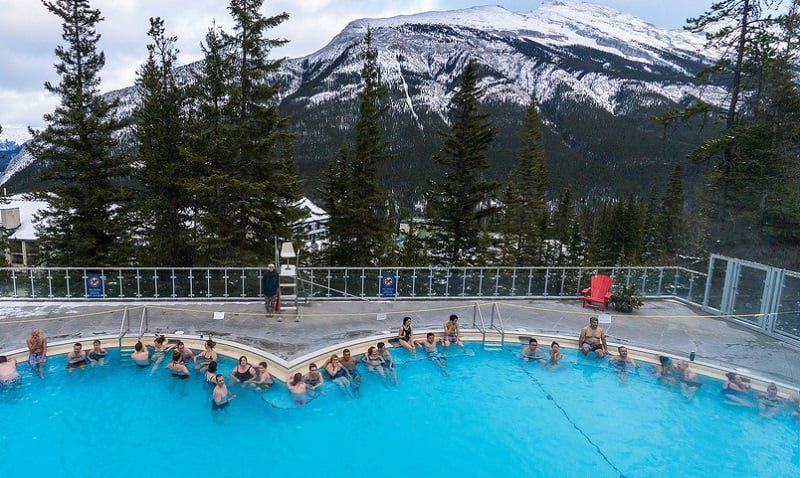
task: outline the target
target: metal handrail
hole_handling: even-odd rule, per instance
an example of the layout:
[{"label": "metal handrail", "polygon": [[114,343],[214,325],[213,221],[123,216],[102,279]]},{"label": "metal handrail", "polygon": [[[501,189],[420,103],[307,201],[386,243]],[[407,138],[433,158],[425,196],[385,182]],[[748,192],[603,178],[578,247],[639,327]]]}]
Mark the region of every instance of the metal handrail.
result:
[{"label": "metal handrail", "polygon": [[[490,326],[499,332],[501,336],[501,347],[504,346],[504,339],[505,333],[504,326],[501,313],[497,303],[493,303],[492,311],[491,322]],[[495,317],[498,319],[499,327],[494,324]]]},{"label": "metal handrail", "polygon": [[124,309],[118,337],[118,344],[120,349],[122,346],[122,340],[125,334],[130,333],[130,325],[129,310],[126,306]]},{"label": "metal handrail", "polygon": [[143,306],[142,315],[140,321],[139,332],[138,336],[140,339],[149,328],[149,320],[147,312],[147,306]]},{"label": "metal handrail", "polygon": [[[473,308],[473,320],[472,327],[477,329],[481,332],[482,336],[482,346],[485,346],[486,338],[486,330],[487,330],[485,322],[481,309],[481,304],[475,301]],[[481,325],[479,328],[477,325],[477,321],[478,317],[480,320]]]}]

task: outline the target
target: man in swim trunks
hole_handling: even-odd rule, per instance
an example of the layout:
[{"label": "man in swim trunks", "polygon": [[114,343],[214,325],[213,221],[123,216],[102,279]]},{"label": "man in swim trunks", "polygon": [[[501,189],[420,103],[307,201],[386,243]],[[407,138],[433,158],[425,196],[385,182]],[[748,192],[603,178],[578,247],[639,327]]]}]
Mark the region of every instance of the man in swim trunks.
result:
[{"label": "man in swim trunks", "polygon": [[445,351],[451,343],[460,346],[463,350],[464,346],[463,343],[460,339],[460,329],[458,323],[458,316],[455,314],[451,314],[448,321],[443,324],[444,334],[444,338],[442,341]]},{"label": "man in swim trunks", "polygon": [[9,360],[6,356],[0,356],[0,385],[10,385],[20,381],[21,377],[17,370],[17,361],[13,358]]},{"label": "man in swim trunks", "polygon": [[349,375],[349,378],[351,382],[351,389],[356,397],[360,396],[361,375],[358,370],[357,365],[358,361],[351,356],[351,351],[348,349],[344,349],[342,353],[342,357],[339,362]]},{"label": "man in swim trunks", "polygon": [[217,374],[215,378],[216,384],[212,393],[212,398],[211,407],[212,411],[220,411],[226,408],[235,396],[234,394],[230,393],[225,384],[224,377],[222,374]]},{"label": "man in swim trunks", "polygon": [[180,352],[181,356],[180,361],[185,364],[188,363],[194,359],[194,353],[188,348],[185,345],[182,341],[179,341],[176,348],[178,352]]},{"label": "man in swim trunks", "polygon": [[379,354],[384,360],[383,366],[385,370],[386,374],[393,383],[396,384],[399,382],[398,377],[393,359],[391,355],[386,347],[384,342],[377,342],[377,349]]},{"label": "man in swim trunks", "polygon": [[581,331],[578,342],[580,347],[581,353],[585,356],[591,352],[595,353],[596,358],[601,358],[606,355],[608,349],[604,330],[599,325],[599,318],[594,316],[589,318],[589,325],[584,327]]},{"label": "man in swim trunks", "polygon": [[615,357],[610,358],[610,363],[617,371],[617,378],[622,383],[627,383],[628,375],[631,369],[638,369],[640,367],[633,358],[629,356],[627,348],[619,345],[618,350],[619,355]]},{"label": "man in swim trunks", "polygon": [[29,351],[29,356],[28,361],[31,367],[37,374],[41,378],[43,378],[44,367],[47,359],[47,341],[45,337],[38,328],[33,328],[31,334],[26,340]]},{"label": "man in swim trunks", "polygon": [[444,344],[444,339],[435,337],[435,333],[427,333],[426,338],[424,339],[415,339],[414,344],[423,347],[427,353],[429,359],[431,359],[441,370],[444,374],[449,375],[446,366],[446,358],[438,351],[437,344],[441,343]]},{"label": "man in swim trunks", "polygon": [[270,388],[273,383],[271,376],[268,370],[268,366],[267,362],[261,361],[256,368],[258,374],[257,379],[252,382],[256,389],[262,390],[266,390]]},{"label": "man in swim trunks", "polygon": [[96,364],[103,366],[104,364],[104,360],[108,352],[101,345],[101,340],[93,340],[93,349],[88,353],[88,358],[92,367]]},{"label": "man in swim trunks", "polygon": [[544,360],[542,352],[538,345],[538,340],[534,338],[530,338],[528,346],[523,348],[521,354],[524,361],[535,360],[540,361]]},{"label": "man in swim trunks", "polygon": [[79,342],[74,344],[73,351],[67,354],[67,370],[70,372],[77,368],[85,368],[87,361],[87,357],[86,352],[82,350],[82,344]]}]

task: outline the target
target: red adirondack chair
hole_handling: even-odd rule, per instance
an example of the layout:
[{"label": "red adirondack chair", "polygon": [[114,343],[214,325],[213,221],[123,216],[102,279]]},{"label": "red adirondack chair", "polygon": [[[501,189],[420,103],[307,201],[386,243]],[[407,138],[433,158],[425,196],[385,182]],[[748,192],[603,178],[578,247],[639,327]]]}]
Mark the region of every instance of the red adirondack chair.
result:
[{"label": "red adirondack chair", "polygon": [[599,304],[603,311],[605,310],[611,297],[611,288],[613,284],[613,279],[607,275],[598,274],[591,277],[591,286],[582,290],[583,298],[583,307],[586,307],[587,303],[592,304]]}]

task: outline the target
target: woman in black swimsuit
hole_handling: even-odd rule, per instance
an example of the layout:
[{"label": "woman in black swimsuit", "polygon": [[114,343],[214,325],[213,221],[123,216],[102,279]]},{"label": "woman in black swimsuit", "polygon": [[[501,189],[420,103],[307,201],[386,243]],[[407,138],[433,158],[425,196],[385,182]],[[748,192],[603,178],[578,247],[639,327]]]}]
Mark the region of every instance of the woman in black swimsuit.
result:
[{"label": "woman in black swimsuit", "polygon": [[252,366],[248,362],[247,358],[245,356],[241,356],[238,364],[234,369],[232,373],[233,379],[243,385],[250,381],[254,379],[256,375]]},{"label": "woman in black swimsuit", "polygon": [[398,333],[398,340],[401,345],[412,354],[415,354],[415,349],[412,338],[413,336],[413,328],[411,322],[412,318],[407,316],[403,318],[403,322],[401,327]]}]

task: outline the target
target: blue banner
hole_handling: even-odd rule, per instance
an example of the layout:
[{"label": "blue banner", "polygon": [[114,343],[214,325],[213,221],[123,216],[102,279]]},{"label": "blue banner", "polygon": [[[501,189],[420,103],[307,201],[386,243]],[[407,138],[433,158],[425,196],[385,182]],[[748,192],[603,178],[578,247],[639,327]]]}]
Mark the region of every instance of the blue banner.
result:
[{"label": "blue banner", "polygon": [[87,298],[102,298],[104,293],[104,289],[103,278],[101,274],[95,273],[86,273],[86,294]]},{"label": "blue banner", "polygon": [[380,297],[395,297],[397,293],[397,279],[396,274],[392,273],[382,273],[380,280]]}]

